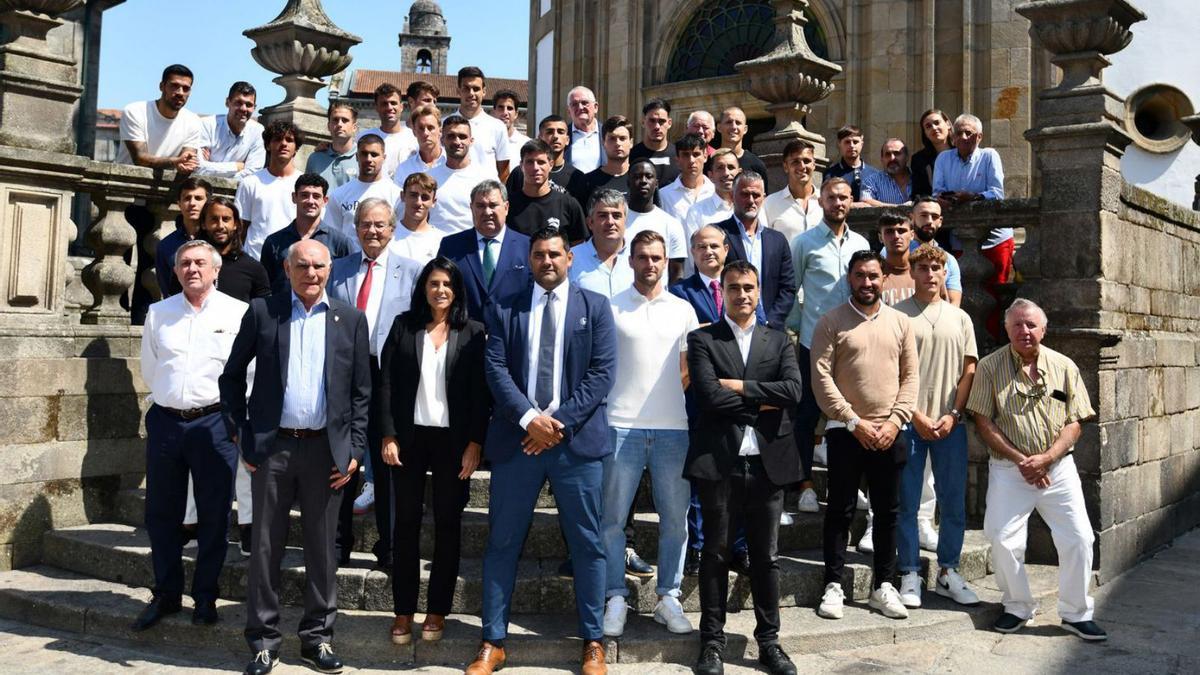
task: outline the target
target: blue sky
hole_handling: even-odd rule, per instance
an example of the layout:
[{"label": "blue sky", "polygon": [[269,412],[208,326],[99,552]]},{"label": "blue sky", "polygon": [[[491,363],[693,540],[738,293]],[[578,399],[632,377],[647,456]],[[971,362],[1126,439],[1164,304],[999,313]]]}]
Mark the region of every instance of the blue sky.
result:
[{"label": "blue sky", "polygon": [[[241,31],[269,22],[284,8],[284,0],[129,0],[105,13],[102,37],[99,108],[121,108],[129,102],[158,97],[157,85],[163,67],[175,61],[189,66],[197,76],[188,108],[200,113],[224,112],[224,97],[232,81],[243,79],[257,87],[259,107],[275,104],[283,100],[283,90],[271,81],[276,76],[260,67],[249,54],[253,44]],[[448,71],[452,73],[464,65],[479,65],[491,77],[528,78],[528,0],[440,0],[452,36]],[[407,0],[322,0],[325,11],[338,26],[364,40],[349,51],[354,58],[349,68],[399,70],[398,36],[411,3]],[[324,103],[327,89],[323,89],[318,98]],[[508,41],[501,43],[495,37],[502,36]]]}]

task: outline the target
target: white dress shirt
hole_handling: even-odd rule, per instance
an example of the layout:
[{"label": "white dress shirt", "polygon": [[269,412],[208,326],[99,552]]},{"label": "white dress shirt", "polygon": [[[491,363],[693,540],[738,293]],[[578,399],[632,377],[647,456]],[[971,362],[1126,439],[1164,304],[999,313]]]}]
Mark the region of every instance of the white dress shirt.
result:
[{"label": "white dress shirt", "polygon": [[536,382],[537,378],[541,327],[542,318],[546,304],[545,296],[551,292],[554,296],[555,340],[554,344],[553,393],[550,405],[540,412],[534,403],[518,422],[522,428],[526,428],[531,421],[540,414],[552,415],[561,404],[561,388],[566,312],[567,307],[569,282],[564,280],[550,292],[535,283],[533,287],[527,338],[527,349],[529,353],[527,374],[527,396],[532,403],[536,400]]},{"label": "white dress shirt", "polygon": [[[263,139],[263,126],[255,120],[247,120],[241,134],[235,134],[229,126],[227,115],[217,115],[213,117],[205,117],[200,120],[201,133],[199,167],[193,174],[198,176],[211,175],[240,179],[265,167],[266,157]],[[203,156],[203,149],[208,149],[210,156],[206,161]],[[244,166],[240,171],[236,166],[240,161]]]},{"label": "white dress shirt", "polygon": [[570,162],[578,170],[585,173],[595,170],[603,164],[602,141],[599,123],[594,123],[593,129],[589,131],[583,131],[571,125]]},{"label": "white dress shirt", "polygon": [[414,406],[414,424],[419,426],[449,428],[449,418],[446,388],[446,356],[448,349],[449,339],[440,348],[436,348],[427,332],[423,332],[420,378]]},{"label": "white dress shirt", "polygon": [[[369,291],[365,310],[370,338],[370,352],[374,357],[379,354],[375,329],[388,278],[388,266],[389,248],[384,248],[383,252],[373,261],[374,269],[372,275],[372,283]],[[360,254],[360,263],[355,277],[353,303],[357,302],[358,293],[365,279],[367,267],[365,254]]]},{"label": "white dress shirt", "polygon": [[694,192],[682,184],[681,178],[677,178],[671,183],[659,189],[659,196],[664,210],[673,215],[683,223],[690,208],[700,201],[712,196],[715,192],[715,185],[706,176],[700,175],[700,185]]},{"label": "white dress shirt", "polygon": [[821,224],[824,216],[818,200],[818,189],[814,189],[813,194],[806,199],[795,198],[786,185],[783,189],[767,196],[760,211],[760,221],[770,228],[783,233],[789,244],[794,237]]},{"label": "white dress shirt", "polygon": [[181,410],[207,407],[220,401],[218,378],[222,373],[248,304],[213,289],[197,309],[190,304],[183,293],[176,294],[150,306],[144,326],[141,347],[141,376],[149,387],[151,401],[160,406]]},{"label": "white dress shirt", "polygon": [[[743,365],[747,364],[756,323],[752,321],[749,327],[744,330],[726,315],[725,320],[732,330],[742,358]],[[744,433],[738,456],[758,456],[760,452],[755,431],[752,426],[748,425],[744,427]]]},{"label": "white dress shirt", "polygon": [[740,231],[740,235],[742,243],[750,262],[758,272],[759,276],[763,275],[762,260],[763,253],[762,248],[762,221],[759,219],[756,226],[754,236],[750,236],[745,225],[737,220]]}]

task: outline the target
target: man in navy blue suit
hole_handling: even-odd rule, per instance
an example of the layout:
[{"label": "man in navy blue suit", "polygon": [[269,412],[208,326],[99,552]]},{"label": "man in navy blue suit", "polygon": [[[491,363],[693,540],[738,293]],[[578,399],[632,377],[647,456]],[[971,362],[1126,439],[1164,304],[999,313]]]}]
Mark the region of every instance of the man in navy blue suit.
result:
[{"label": "man in navy blue suit", "polygon": [[529,262],[529,237],[505,226],[509,208],[508,194],[504,185],[495,179],[481,181],[471,192],[471,208],[475,228],[443,238],[437,254],[451,259],[463,272],[470,319],[483,322],[485,314],[484,309],[489,303],[526,289],[530,282]]},{"label": "man in navy blue suit", "polygon": [[488,542],[484,561],[482,617],[483,640],[475,660],[466,670],[468,675],[487,675],[503,667],[506,659],[504,647],[517,568],[538,491],[548,477],[554,493],[561,523],[575,567],[574,584],[580,636],[584,639],[582,674],[603,675],[606,671],[602,629],[605,581],[605,554],[600,532],[602,500],[602,458],[611,452],[605,400],[611,388],[616,364],[615,326],[607,298],[574,286],[567,281],[572,258],[564,231],[547,227],[532,236],[529,263],[536,284],[489,306],[487,313],[488,338],[484,372],[495,402],[484,450],[492,465]]},{"label": "man in navy blue suit", "polygon": [[761,274],[761,295],[760,306],[765,312],[768,327],[784,330],[787,317],[795,301],[797,291],[789,243],[783,234],[766,226],[759,218],[765,194],[763,177],[752,171],[742,171],[735,180],[733,188],[734,214],[730,219],[720,222],[719,226],[727,232],[729,246],[728,262],[740,260],[750,262]]}]

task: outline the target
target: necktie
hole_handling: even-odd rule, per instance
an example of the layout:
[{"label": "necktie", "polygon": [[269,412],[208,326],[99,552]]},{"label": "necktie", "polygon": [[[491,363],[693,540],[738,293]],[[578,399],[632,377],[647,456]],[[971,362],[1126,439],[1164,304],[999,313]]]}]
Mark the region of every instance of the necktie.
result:
[{"label": "necktie", "polygon": [[548,291],[545,295],[545,305],[541,319],[538,353],[538,366],[536,375],[535,394],[536,403],[540,409],[545,410],[553,400],[553,387],[555,347],[555,337],[554,294]]},{"label": "necktie", "polygon": [[373,273],[373,269],[376,261],[364,258],[363,262],[367,266],[367,270],[359,289],[356,300],[356,305],[357,309],[364,312],[366,311],[371,289]]},{"label": "necktie", "polygon": [[493,252],[493,245],[497,242],[492,238],[483,238],[484,248],[482,264],[485,284],[489,286],[493,277],[496,265],[495,255]]},{"label": "necktie", "polygon": [[720,287],[720,283],[716,280],[712,280],[710,283],[710,287],[717,312],[718,318],[719,319],[723,311],[723,300]]}]

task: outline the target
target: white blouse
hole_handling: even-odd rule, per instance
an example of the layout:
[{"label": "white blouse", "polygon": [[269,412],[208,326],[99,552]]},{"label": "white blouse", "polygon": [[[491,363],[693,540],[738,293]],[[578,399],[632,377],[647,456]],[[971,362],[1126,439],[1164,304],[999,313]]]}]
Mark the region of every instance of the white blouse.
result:
[{"label": "white blouse", "polygon": [[446,355],[449,344],[449,338],[440,348],[435,348],[433,341],[427,333],[423,333],[420,380],[415,400],[414,424],[419,426],[449,428],[449,416],[446,389]]}]

